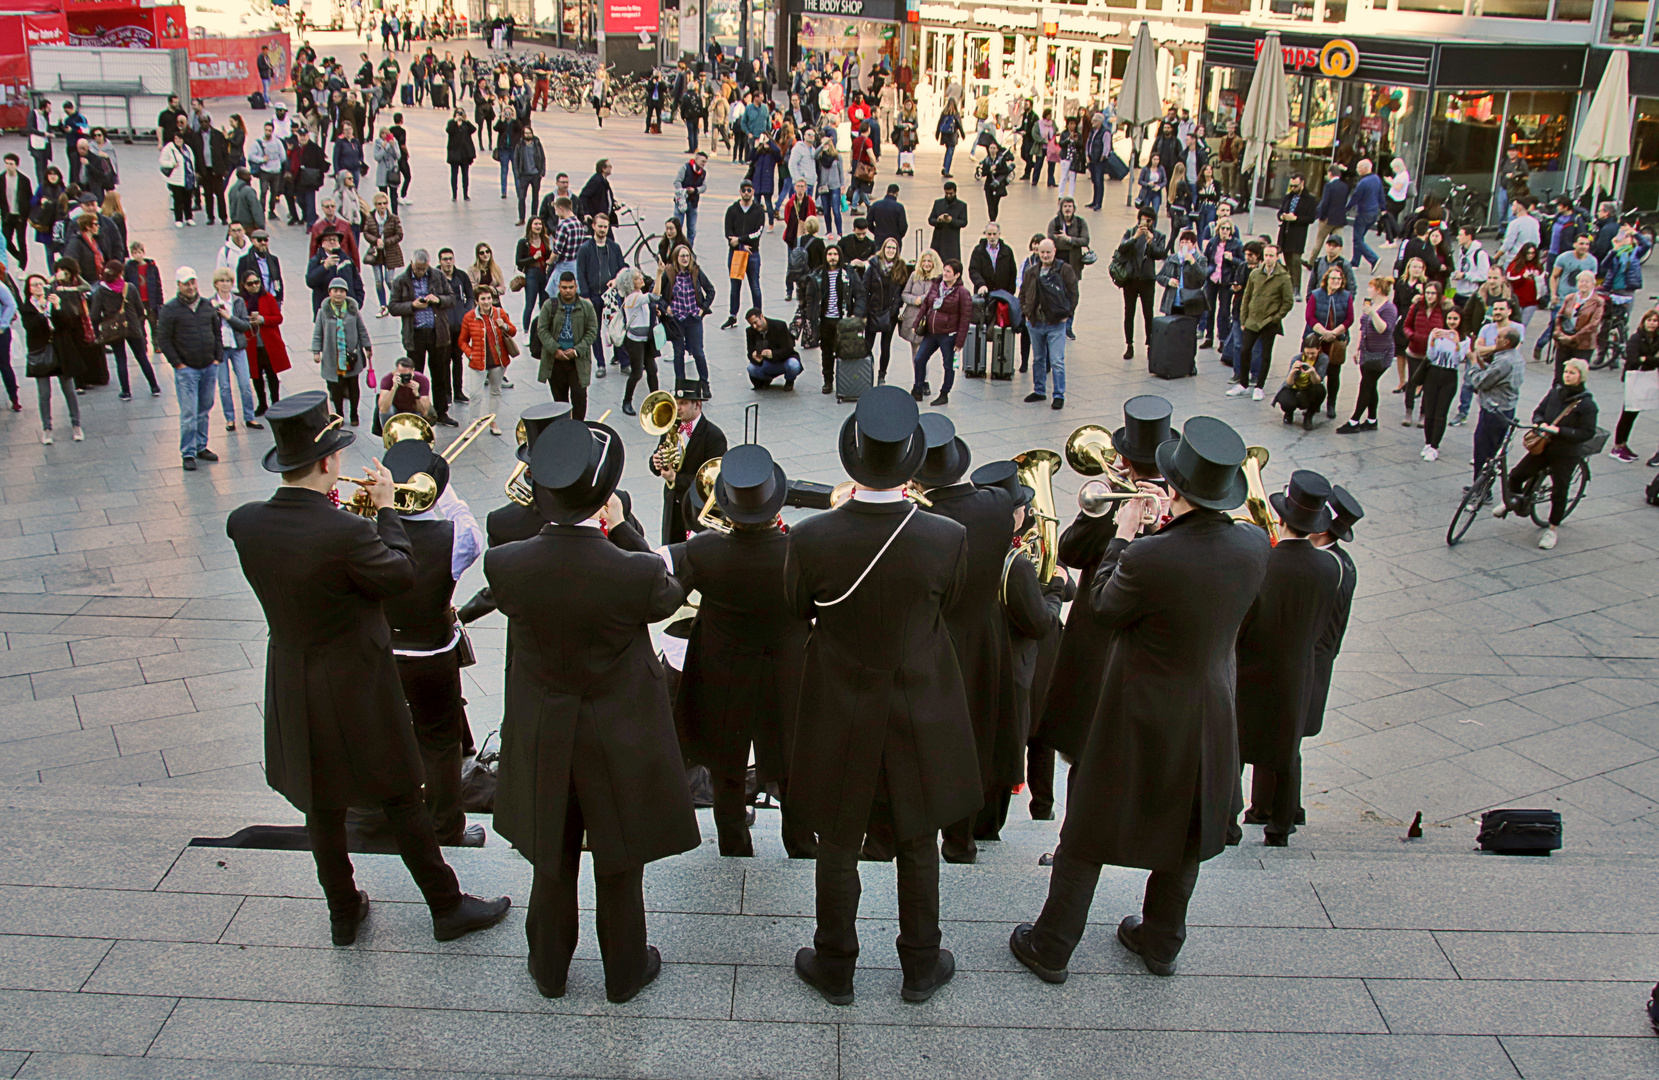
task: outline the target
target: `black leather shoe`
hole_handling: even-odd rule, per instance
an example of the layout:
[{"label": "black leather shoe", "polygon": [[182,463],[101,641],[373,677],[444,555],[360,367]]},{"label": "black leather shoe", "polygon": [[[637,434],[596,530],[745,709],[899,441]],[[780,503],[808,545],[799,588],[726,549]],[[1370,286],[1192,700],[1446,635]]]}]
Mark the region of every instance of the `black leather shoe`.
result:
[{"label": "black leather shoe", "polygon": [[197,471],[197,462],[195,457],[191,456],[182,458],[182,469],[185,471]]},{"label": "black leather shoe", "polygon": [[949,403],[948,392],[942,391],[939,395],[935,397],[931,403],[931,406],[936,407],[942,406]]},{"label": "black leather shoe", "polygon": [[332,945],[339,947],[349,946],[355,943],[359,929],[370,913],[370,900],[365,890],[358,890],[358,910],[355,916],[339,918],[331,917],[330,924]]},{"label": "black leather shoe", "polygon": [[1044,393],[1035,391],[1025,396],[1023,400],[1027,403],[1042,401],[1046,400],[1048,396]]},{"label": "black leather shoe", "polygon": [[622,405],[622,410],[625,415],[633,416],[637,414],[637,411],[631,402],[632,401],[625,400]]},{"label": "black leather shoe", "polygon": [[1265,825],[1271,821],[1271,816],[1258,812],[1254,807],[1250,807],[1245,810],[1242,819],[1243,824],[1258,825]]},{"label": "black leather shoe", "polygon": [[511,906],[511,898],[503,896],[490,901],[464,893],[460,906],[446,915],[433,917],[433,935],[437,941],[452,941],[473,932],[494,926],[505,918]]},{"label": "black leather shoe", "polygon": [[631,1000],[656,979],[660,973],[662,965],[660,953],[656,947],[648,945],[645,971],[641,980],[629,990],[615,994],[607,992],[607,1000],[613,1004],[622,1004]]},{"label": "black leather shoe", "polygon": [[196,453],[196,457],[201,460],[211,462],[216,462],[220,459],[216,453],[204,447]]},{"label": "black leather shoe", "polygon": [[1057,411],[1063,409],[1064,405],[1064,398],[1056,396],[1051,403],[1051,410]]},{"label": "black leather shoe", "polygon": [[1037,955],[1029,939],[1035,927],[1030,923],[1020,923],[1013,931],[1009,940],[1010,953],[1034,974],[1044,981],[1053,984],[1063,984],[1069,977],[1069,969],[1064,967],[1056,969],[1045,966]]},{"label": "black leather shoe", "polygon": [[538,991],[544,998],[555,999],[562,998],[566,991],[566,982],[562,981],[554,985],[545,984],[536,978],[532,969],[532,978]]},{"label": "black leather shoe", "polygon": [[954,955],[948,950],[940,949],[934,970],[926,979],[919,983],[913,984],[906,981],[901,990],[901,996],[904,1001],[912,1003],[920,1003],[928,1001],[936,991],[951,980],[955,971]]},{"label": "black leather shoe", "polygon": [[1167,977],[1175,974],[1177,966],[1176,961],[1172,960],[1166,962],[1155,959],[1142,950],[1137,934],[1144,920],[1139,916],[1130,915],[1121,921],[1117,931],[1118,940],[1129,950],[1140,956],[1147,970],[1155,975]]},{"label": "black leather shoe", "polygon": [[440,425],[448,427],[459,427],[459,422],[446,414],[442,414],[436,417],[435,422]]},{"label": "black leather shoe", "polygon": [[465,826],[458,846],[465,847],[482,847],[486,845],[486,833],[484,827],[477,823],[470,823]]},{"label": "black leather shoe", "polygon": [[1274,847],[1288,847],[1288,834],[1269,833],[1264,834],[1264,845]]},{"label": "black leather shoe", "polygon": [[803,947],[796,953],[795,968],[798,977],[816,990],[830,1005],[843,1006],[853,1004],[854,992],[850,978],[844,985],[833,982],[828,974],[822,969],[815,948]]},{"label": "black leather shoe", "polygon": [[832,383],[824,383],[821,389],[821,394],[832,394],[834,390]]}]

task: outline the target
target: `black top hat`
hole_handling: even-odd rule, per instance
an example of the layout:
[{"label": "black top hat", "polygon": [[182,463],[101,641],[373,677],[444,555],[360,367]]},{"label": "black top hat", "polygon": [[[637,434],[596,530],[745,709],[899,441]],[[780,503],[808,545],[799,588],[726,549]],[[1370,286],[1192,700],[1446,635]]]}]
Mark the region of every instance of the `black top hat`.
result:
[{"label": "black top hat", "polygon": [[723,456],[714,494],[717,505],[732,521],[745,524],[765,524],[775,520],[789,491],[785,474],[765,448],[757,444],[745,444],[731,449]]},{"label": "black top hat", "polygon": [[927,450],[921,465],[916,471],[915,478],[925,488],[943,487],[958,483],[967,472],[971,462],[971,453],[965,442],[956,435],[953,422],[941,413],[931,412],[920,416],[919,422],[925,438]]},{"label": "black top hat", "polygon": [[1327,504],[1332,494],[1332,488],[1326,477],[1310,470],[1294,470],[1291,475],[1285,492],[1276,492],[1269,496],[1269,502],[1285,524],[1305,534],[1328,532],[1334,516]]},{"label": "black top hat", "polygon": [[976,487],[987,488],[998,488],[1008,493],[1016,506],[1029,504],[1035,494],[1034,489],[1020,482],[1018,478],[1018,466],[1012,461],[1004,460],[989,463],[975,470],[971,476],[971,481]]},{"label": "black top hat", "polygon": [[1120,455],[1139,464],[1156,465],[1156,451],[1158,446],[1172,438],[1171,423],[1172,407],[1169,401],[1159,395],[1138,395],[1126,401],[1123,408],[1125,424],[1112,434],[1113,445]]},{"label": "black top hat", "polygon": [[[424,473],[432,477],[436,484],[438,497],[442,495],[447,486],[450,476],[449,463],[427,443],[421,439],[402,439],[387,450],[382,458],[382,463],[391,473],[395,483],[406,483],[416,473]],[[412,513],[416,511],[400,511],[400,513]]]},{"label": "black top hat", "polygon": [[530,463],[533,450],[539,435],[554,421],[571,413],[572,409],[569,403],[545,402],[531,407],[520,413],[520,421],[524,426],[526,434],[526,442],[517,448],[516,453],[517,459],[526,464]]},{"label": "black top hat", "polygon": [[594,515],[608,500],[620,480],[624,464],[624,447],[619,434],[608,426],[567,416],[554,421],[539,437],[532,454],[531,469],[537,508],[549,522],[564,525],[579,523]]},{"label": "black top hat", "polygon": [[284,472],[311,464],[352,444],[356,433],[341,429],[341,418],[330,413],[328,396],[322,391],[310,391],[292,395],[272,404],[266,414],[276,445],[263,457],[263,467],[270,472]]},{"label": "black top hat", "polygon": [[919,412],[910,394],[896,386],[877,386],[861,394],[854,411],[845,420],[839,436],[838,447],[843,466],[856,483],[870,489],[891,489],[899,487],[914,476],[927,451],[927,441],[919,421]]},{"label": "black top hat", "polygon": [[1332,488],[1330,503],[1334,511],[1334,519],[1328,531],[1342,541],[1351,542],[1353,538],[1353,525],[1366,516],[1363,508],[1349,491],[1338,484]]},{"label": "black top hat", "polygon": [[1247,484],[1241,466],[1246,456],[1246,445],[1233,428],[1217,418],[1200,416],[1189,419],[1185,424],[1180,437],[1171,439],[1157,448],[1156,461],[1162,475],[1174,490],[1195,506],[1218,510],[1232,509],[1242,504],[1247,496]]},{"label": "black top hat", "polygon": [[683,379],[677,379],[674,390],[674,397],[679,400],[700,401],[708,400],[703,390],[703,385],[699,380]]}]

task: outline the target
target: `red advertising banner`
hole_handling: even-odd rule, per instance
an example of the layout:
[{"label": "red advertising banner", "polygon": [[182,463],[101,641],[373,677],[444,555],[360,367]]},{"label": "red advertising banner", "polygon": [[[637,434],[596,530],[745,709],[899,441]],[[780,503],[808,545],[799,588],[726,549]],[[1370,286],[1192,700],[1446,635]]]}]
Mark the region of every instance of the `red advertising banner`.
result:
[{"label": "red advertising banner", "polygon": [[262,47],[269,46],[271,63],[276,70],[273,87],[285,85],[288,77],[290,59],[287,53],[289,43],[286,34],[275,33],[247,37],[225,38],[193,38],[187,43],[191,97],[245,96],[261,88],[256,62]]},{"label": "red advertising banner", "polygon": [[184,48],[188,33],[184,8],[180,6],[143,8],[108,5],[99,6],[77,5],[67,13],[70,45],[108,48]]},{"label": "red advertising banner", "polygon": [[20,128],[26,123],[28,108],[28,90],[32,80],[27,45],[61,45],[67,43],[67,28],[62,14],[0,14],[0,127],[12,129]]},{"label": "red advertising banner", "polygon": [[644,32],[655,33],[659,30],[659,6],[656,0],[606,0],[604,30],[607,36]]}]

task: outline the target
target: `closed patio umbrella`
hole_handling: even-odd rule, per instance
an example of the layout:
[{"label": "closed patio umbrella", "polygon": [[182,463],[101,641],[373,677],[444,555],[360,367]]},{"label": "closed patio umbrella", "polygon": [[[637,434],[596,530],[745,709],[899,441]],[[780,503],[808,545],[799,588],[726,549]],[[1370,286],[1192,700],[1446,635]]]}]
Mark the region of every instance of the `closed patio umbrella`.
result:
[{"label": "closed patio umbrella", "polygon": [[[1157,54],[1147,22],[1143,20],[1140,24],[1126,64],[1117,101],[1117,121],[1131,123],[1131,168],[1138,167],[1140,145],[1144,136],[1143,126],[1161,119],[1163,112],[1157,77]],[[1126,204],[1132,201],[1136,186],[1132,172],[1127,185],[1129,193]]]},{"label": "closed patio umbrella", "polygon": [[1572,153],[1587,164],[1586,186],[1595,199],[1597,188],[1612,192],[1615,185],[1619,163],[1629,156],[1631,148],[1629,73],[1628,54],[1621,50],[1611,54],[1574,143]]},{"label": "closed patio umbrella", "polygon": [[1254,231],[1254,214],[1260,181],[1266,176],[1275,144],[1290,130],[1290,107],[1280,34],[1271,30],[1265,35],[1240,123],[1240,137],[1246,141],[1241,168],[1253,177],[1249,228]]}]

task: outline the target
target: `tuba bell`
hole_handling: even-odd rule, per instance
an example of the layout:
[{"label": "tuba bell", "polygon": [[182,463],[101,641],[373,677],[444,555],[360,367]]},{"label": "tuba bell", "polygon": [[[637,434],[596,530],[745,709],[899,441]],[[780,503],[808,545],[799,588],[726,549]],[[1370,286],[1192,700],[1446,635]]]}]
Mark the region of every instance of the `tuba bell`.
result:
[{"label": "tuba bell", "polygon": [[646,433],[660,437],[657,449],[664,464],[668,469],[677,471],[683,459],[683,448],[679,432],[677,403],[671,393],[659,390],[651,393],[642,401],[638,414],[642,428]]},{"label": "tuba bell", "polygon": [[1034,519],[1004,560],[999,596],[1006,602],[1008,577],[1015,558],[1024,556],[1034,564],[1040,584],[1052,579],[1058,567],[1058,520],[1053,491],[1053,476],[1062,461],[1061,455],[1051,450],[1037,448],[1013,456],[1019,483],[1034,490],[1030,508]]},{"label": "tuba bell", "polygon": [[1246,479],[1247,493],[1244,508],[1231,514],[1237,520],[1248,521],[1263,529],[1272,545],[1276,545],[1279,539],[1276,517],[1269,502],[1262,478],[1262,470],[1269,461],[1270,455],[1266,446],[1248,446],[1245,459],[1241,467]]},{"label": "tuba bell", "polygon": [[722,458],[716,457],[704,462],[698,469],[694,479],[694,497],[702,503],[702,508],[697,516],[698,522],[711,531],[724,535],[730,534],[733,530],[733,523],[718,506],[715,497],[715,487],[720,471]]}]

